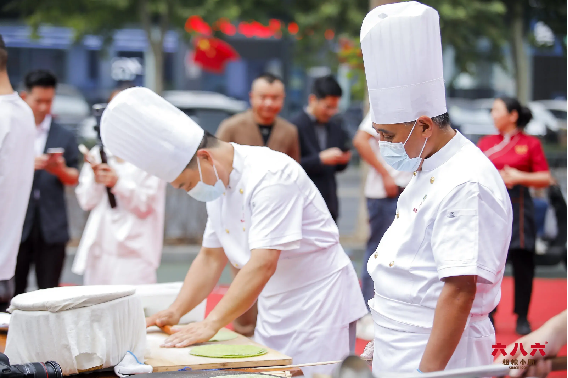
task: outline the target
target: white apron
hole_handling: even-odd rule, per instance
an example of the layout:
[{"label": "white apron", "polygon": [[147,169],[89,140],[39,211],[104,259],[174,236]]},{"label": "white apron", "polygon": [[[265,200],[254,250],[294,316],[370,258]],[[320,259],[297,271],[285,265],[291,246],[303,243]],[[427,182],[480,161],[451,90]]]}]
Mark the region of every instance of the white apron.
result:
[{"label": "white apron", "polygon": [[[430,328],[417,327],[393,321],[379,314],[371,308],[371,311],[375,325],[374,353],[373,358],[373,374],[390,373],[415,373],[419,366],[430,335]],[[492,324],[487,316],[470,316],[460,341],[445,370],[493,364],[492,347],[495,343],[495,332]]]},{"label": "white apron", "polygon": [[[258,342],[293,357],[293,364],[342,360],[350,354],[349,345],[349,325],[367,312],[360,300],[361,292],[358,286],[350,284],[358,278],[351,263],[342,269],[325,278],[301,288],[282,293],[271,295],[261,294],[258,301],[258,316],[254,339]],[[330,375],[337,365],[324,365],[315,367],[302,368],[305,376],[310,376],[315,373]]]}]

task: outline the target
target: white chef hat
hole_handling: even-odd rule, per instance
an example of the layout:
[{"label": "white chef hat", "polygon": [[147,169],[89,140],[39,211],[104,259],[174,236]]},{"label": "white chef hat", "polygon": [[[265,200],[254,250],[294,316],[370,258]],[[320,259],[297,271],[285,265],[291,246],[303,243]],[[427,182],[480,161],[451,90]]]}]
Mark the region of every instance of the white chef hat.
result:
[{"label": "white chef hat", "polygon": [[116,156],[127,161],[141,169],[168,182],[174,181],[185,168],[195,154],[204,136],[204,130],[183,112],[149,89],[141,87],[133,87],[120,92],[109,104],[103,114],[101,122],[101,138],[104,144]]},{"label": "white chef hat", "polygon": [[360,37],[373,123],[388,124],[411,122],[423,115],[433,117],[446,113],[446,109],[441,40],[438,13],[432,8],[415,1],[410,1],[379,6],[370,11],[363,21]]}]

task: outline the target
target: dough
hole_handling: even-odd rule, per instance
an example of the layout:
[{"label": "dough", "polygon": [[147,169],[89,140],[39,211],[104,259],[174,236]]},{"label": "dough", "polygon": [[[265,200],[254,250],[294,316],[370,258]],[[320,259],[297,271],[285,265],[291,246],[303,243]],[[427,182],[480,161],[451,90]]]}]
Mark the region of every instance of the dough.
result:
[{"label": "dough", "polygon": [[189,354],[197,356],[215,358],[242,358],[260,356],[265,354],[269,351],[261,347],[253,345],[237,345],[215,344],[198,346],[191,349]]},{"label": "dough", "polygon": [[220,329],[217,334],[212,337],[209,341],[210,342],[215,342],[232,340],[238,338],[237,334],[231,331],[223,329]]}]

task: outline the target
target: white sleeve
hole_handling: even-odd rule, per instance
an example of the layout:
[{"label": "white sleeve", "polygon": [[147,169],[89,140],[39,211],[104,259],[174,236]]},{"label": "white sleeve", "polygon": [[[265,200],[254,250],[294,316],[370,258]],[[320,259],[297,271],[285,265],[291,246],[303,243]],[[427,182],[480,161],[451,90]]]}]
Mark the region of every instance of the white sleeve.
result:
[{"label": "white sleeve", "polygon": [[116,184],[111,190],[117,196],[117,206],[123,206],[139,218],[144,219],[154,212],[161,208],[160,203],[163,199],[162,193],[165,189],[166,183],[157,177],[149,174],[141,170],[137,170],[129,175],[120,176]]},{"label": "white sleeve", "polygon": [[82,168],[79,176],[78,185],[75,189],[76,197],[81,208],[85,211],[91,210],[99,204],[105,194],[104,185],[95,182],[94,173],[89,163],[85,163]]},{"label": "white sleeve", "polygon": [[212,226],[211,221],[209,216],[206,223],[206,225],[205,230],[203,236],[202,246],[206,248],[222,248],[222,245],[217,236]]},{"label": "white sleeve", "polygon": [[440,206],[433,227],[431,243],[440,279],[453,276],[475,275],[493,284],[498,279],[497,274],[504,268],[511,232],[512,223],[505,210],[487,189],[477,183],[469,182],[457,187],[446,197]]},{"label": "white sleeve", "polygon": [[274,184],[262,188],[252,195],[252,208],[251,225],[249,235],[249,247],[251,250],[256,249],[266,249],[289,250],[298,248],[302,237],[303,197],[300,192],[300,188],[294,183],[287,184]]}]

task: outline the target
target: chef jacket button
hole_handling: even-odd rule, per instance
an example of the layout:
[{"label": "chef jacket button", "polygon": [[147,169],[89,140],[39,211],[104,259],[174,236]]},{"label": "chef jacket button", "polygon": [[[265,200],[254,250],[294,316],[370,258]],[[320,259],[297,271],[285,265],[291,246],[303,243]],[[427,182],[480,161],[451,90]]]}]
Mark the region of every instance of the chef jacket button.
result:
[{"label": "chef jacket button", "polygon": [[224,197],[226,194],[224,191],[223,193]]},{"label": "chef jacket button", "polygon": [[244,193],[243,189],[240,189],[240,193],[243,194]]},{"label": "chef jacket button", "polygon": [[227,229],[225,230],[228,235],[229,233],[229,229]]},{"label": "chef jacket button", "polygon": [[243,233],[245,231],[245,227],[243,227]]},{"label": "chef jacket button", "polygon": [[416,170],[415,172],[414,170],[413,175],[416,176],[417,174]]},{"label": "chef jacket button", "polygon": [[389,263],[389,267],[395,266],[394,265],[394,261],[393,261]]},{"label": "chef jacket button", "polygon": [[435,180],[435,178],[433,177],[430,178],[430,183],[433,184]]},{"label": "chef jacket button", "polygon": [[396,217],[398,220],[399,216],[399,212],[396,213]]},{"label": "chef jacket button", "polygon": [[235,264],[235,267],[238,268],[239,268],[239,264]]},{"label": "chef jacket button", "polygon": [[375,260],[378,256],[376,252],[375,251],[374,255]]}]

